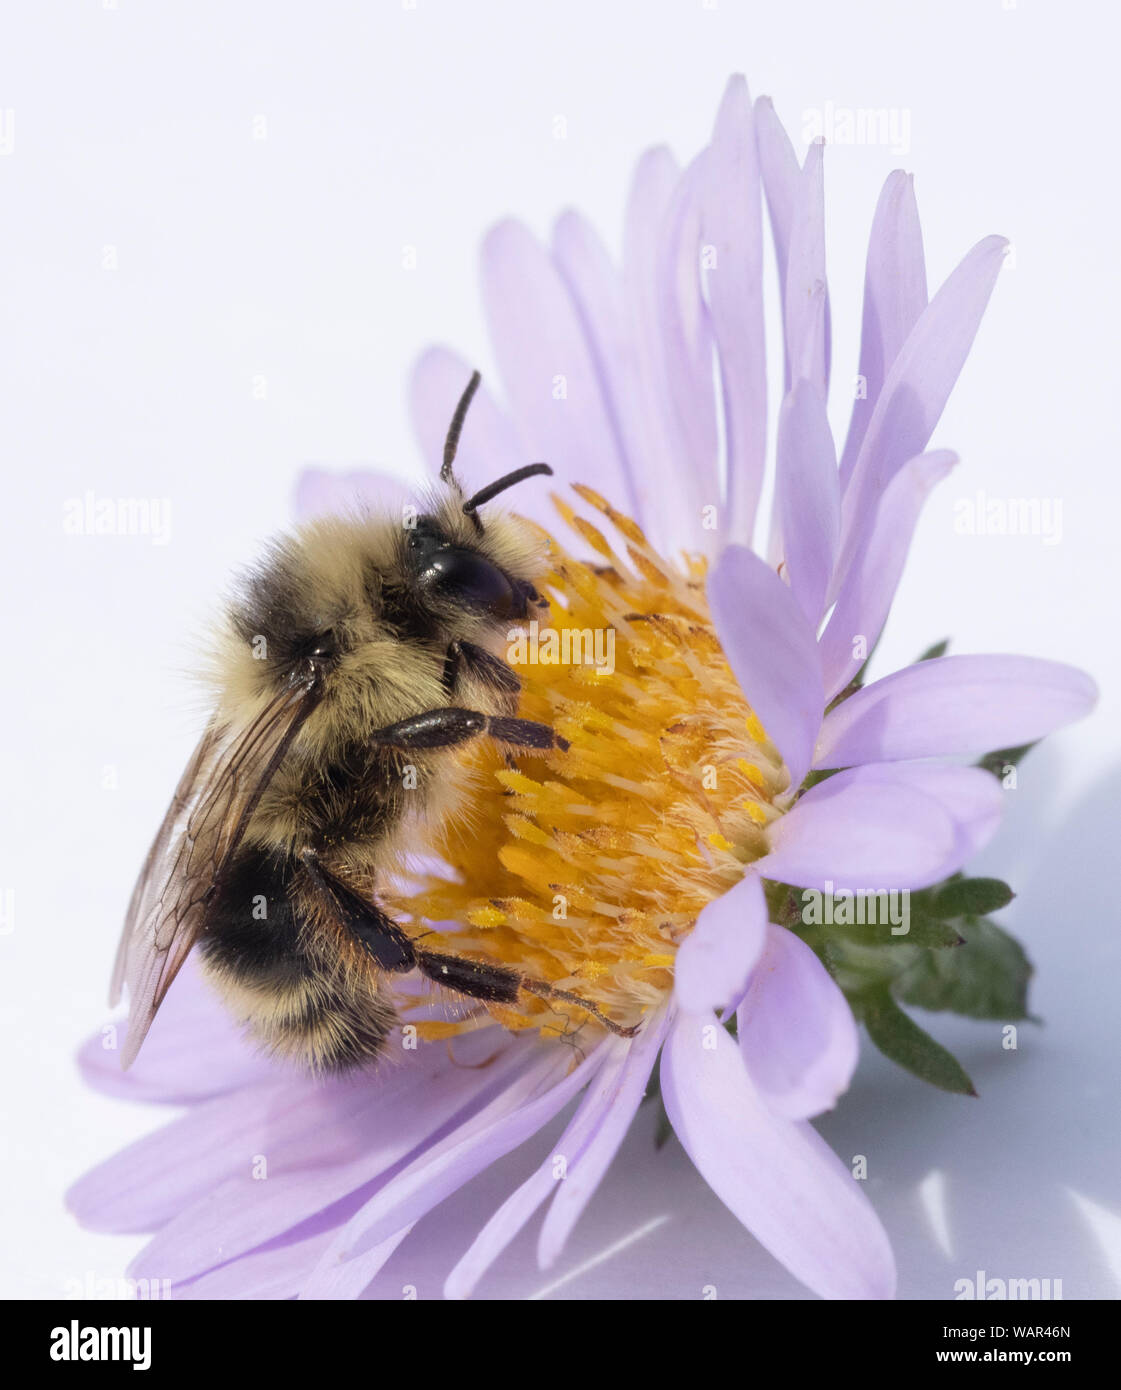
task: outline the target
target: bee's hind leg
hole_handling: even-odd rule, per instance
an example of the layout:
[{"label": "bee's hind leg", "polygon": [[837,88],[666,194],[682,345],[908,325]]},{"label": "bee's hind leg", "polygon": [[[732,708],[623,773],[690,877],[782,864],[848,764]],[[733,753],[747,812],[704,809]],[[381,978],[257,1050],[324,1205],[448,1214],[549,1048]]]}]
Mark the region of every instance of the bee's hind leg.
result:
[{"label": "bee's hind leg", "polygon": [[404,973],[416,967],[417,957],[412,941],[400,926],[376,904],[359,896],[322,864],[313,851],[307,850],[301,857],[305,871],[328,906],[331,917],[341,925],[349,935],[362,945],[380,969],[390,973]]},{"label": "bee's hind leg", "polygon": [[522,991],[547,1001],[563,1001],[575,1005],[618,1036],[631,1037],[638,1031],[636,1027],[625,1027],[614,1022],[589,1000],[509,968],[446,953],[418,949],[415,941],[377,905],[357,895],[320,862],[310,849],[301,857],[305,868],[321,893],[329,899],[334,917],[363,945],[380,968],[391,973],[403,973],[415,968],[431,981],[454,992],[487,1003],[515,1004]]},{"label": "bee's hind leg", "polygon": [[438,984],[462,994],[488,1002],[514,1004],[522,991],[547,1001],[565,1001],[577,1006],[617,1036],[630,1037],[637,1035],[638,1027],[625,1027],[616,1023],[590,1001],[575,993],[559,989],[543,981],[533,979],[511,969],[440,953],[416,951],[416,964],[421,973]]}]

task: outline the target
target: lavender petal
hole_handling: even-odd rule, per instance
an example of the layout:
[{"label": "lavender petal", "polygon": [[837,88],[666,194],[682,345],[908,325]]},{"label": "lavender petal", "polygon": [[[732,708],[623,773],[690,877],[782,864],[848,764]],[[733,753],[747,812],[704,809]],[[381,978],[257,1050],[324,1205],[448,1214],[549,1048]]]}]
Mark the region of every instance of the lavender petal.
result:
[{"label": "lavender petal", "polygon": [[887,373],[884,385],[872,414],[843,496],[841,552],[832,590],[834,598],[863,547],[885,488],[905,461],[923,452],[965,361],[1003,263],[1006,241],[992,235],[973,248],[949,277],[920,316]]},{"label": "lavender petal", "polygon": [[767,924],[767,909],[761,884],[757,875],[749,869],[741,880],[726,892],[708,903],[699,914],[695,927],[678,949],[675,966],[674,997],[680,1009],[692,1013],[708,1013],[741,996],[764,944]]},{"label": "lavender petal", "polygon": [[729,80],[716,120],[701,187],[702,234],[705,245],[712,247],[716,257],[706,279],[712,327],[719,355],[724,411],[728,481],[724,537],[750,546],[765,467],[767,406],[763,303],[762,196],[753,111],[747,85],[741,75]]},{"label": "lavender petal", "polygon": [[715,627],[730,665],[746,697],[787,764],[794,788],[799,785],[808,770],[825,703],[815,633],[806,621],[793,594],[763,560],[741,546],[727,547],[708,577],[708,593]]},{"label": "lavender petal", "polygon": [[827,697],[830,701],[852,681],[874,648],[888,616],[922,506],[933,487],[947,475],[957,462],[957,456],[947,451],[933,451],[906,462],[887,487],[867,543],[847,577],[819,643]]},{"label": "lavender petal", "polygon": [[878,201],[871,230],[867,254],[859,372],[864,393],[855,400],[840,467],[842,484],[847,484],[886,375],[928,301],[923,243],[912,177],[899,169],[889,174]]},{"label": "lavender petal", "polygon": [[662,1057],[662,1092],[668,1116],[688,1155],[718,1197],[775,1257],[813,1291],[826,1298],[890,1298],[895,1291],[895,1269],[890,1245],[877,1216],[852,1175],[808,1124],[792,1122],[770,1113],[752,1083],[736,1044],[716,1021],[683,1014],[673,1026]]},{"label": "lavender petal", "polygon": [[835,450],[823,399],[807,380],[797,382],[780,410],[777,444],[776,510],[782,535],[790,587],[809,625],[816,630],[824,611],[825,598],[838,545],[840,500]]},{"label": "lavender petal", "polygon": [[1097,699],[1097,689],[1091,678],[1080,670],[1061,663],[1031,657],[995,655],[959,655],[917,663],[863,688],[837,706],[825,719],[814,765],[827,769],[864,763],[983,752],[1032,742],[1088,714]]},{"label": "lavender petal", "polygon": [[805,1120],[832,1108],[848,1086],[858,1058],[859,1040],[853,1015],[841,991],[813,951],[790,930],[768,924],[765,948],[737,1011],[737,1035],[742,1056],[752,1081],[772,1113],[791,1120]]}]

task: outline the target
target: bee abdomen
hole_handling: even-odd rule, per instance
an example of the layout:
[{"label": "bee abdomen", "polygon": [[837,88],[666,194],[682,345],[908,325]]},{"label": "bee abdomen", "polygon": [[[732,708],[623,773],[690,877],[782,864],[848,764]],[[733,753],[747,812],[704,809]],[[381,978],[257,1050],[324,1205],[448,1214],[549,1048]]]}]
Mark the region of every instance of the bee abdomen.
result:
[{"label": "bee abdomen", "polygon": [[200,944],[204,969],[232,1012],[245,1023],[254,1039],[272,1053],[298,1060],[317,1071],[343,1071],[359,1066],[379,1056],[397,1020],[395,1010],[374,973],[346,967],[322,925],[313,921],[293,887],[295,864],[289,857],[248,848],[240,853],[225,877]]},{"label": "bee abdomen", "polygon": [[200,946],[205,961],[212,971],[237,984],[252,988],[270,988],[281,991],[297,984],[306,973],[308,950],[304,935],[304,926],[288,893],[293,869],[289,857],[256,849],[245,849],[236,857],[222,881],[216,902],[208,915],[207,929]]},{"label": "bee abdomen", "polygon": [[368,1064],[384,1052],[386,1041],[397,1021],[394,1007],[374,992],[364,999],[338,992],[316,990],[313,985],[305,990],[303,999],[290,998],[281,1012],[259,1013],[248,1021],[253,1034],[270,1052],[297,1060],[316,1072],[345,1072]]}]

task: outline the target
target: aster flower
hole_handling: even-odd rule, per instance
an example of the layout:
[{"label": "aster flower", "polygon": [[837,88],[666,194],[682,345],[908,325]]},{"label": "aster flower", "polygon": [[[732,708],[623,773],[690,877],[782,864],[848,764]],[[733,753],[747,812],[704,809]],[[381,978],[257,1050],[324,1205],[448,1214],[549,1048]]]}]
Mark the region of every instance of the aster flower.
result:
[{"label": "aster flower", "polygon": [[[541,1206],[540,1263],[556,1260],[658,1073],[667,1118],[695,1165],[734,1215],[807,1286],[825,1297],[887,1297],[895,1290],[891,1246],[860,1186],[808,1124],[846,1090],[858,1056],[856,1010],[879,1045],[939,1085],[968,1090],[965,1074],[897,1008],[918,994],[932,952],[966,959],[1001,891],[958,874],[999,825],[1000,782],[963,758],[1032,742],[1090,710],[1095,689],[1081,672],[1032,657],[938,655],[866,685],[863,669],[884,625],[924,498],[956,460],[926,447],[967,354],[1001,265],[1004,243],[991,237],[975,246],[930,301],[911,180],[893,173],[875,211],[867,260],[859,395],[840,451],[826,419],[831,324],[825,277],[821,145],[799,162],[771,107],[732,80],[708,147],[682,172],[662,149],[641,159],[630,194],[622,274],[581,216],[562,216],[548,250],[516,223],[500,224],[483,246],[483,290],[508,408],[480,391],[459,445],[463,477],[481,483],[532,458],[547,458],[575,491],[524,506],[552,534],[560,514],[569,540],[551,539],[548,591],[556,633],[612,632],[614,664],[524,666],[523,709],[563,733],[569,748],[509,766],[487,747],[473,752],[478,792],[469,824],[443,827],[394,910],[426,928],[455,931],[457,949],[509,964],[573,992],[636,1033],[626,1038],[540,1002],[485,1006],[456,1017],[422,993],[404,1013],[416,1043],[391,1064],[349,1079],[313,1080],[252,1052],[189,967],[178,978],[135,1069],[124,1077],[99,1036],[81,1054],[89,1082],[115,1094],[186,1105],[185,1115],[82,1178],[70,1195],[78,1216],[101,1229],[156,1231],[131,1273],[172,1281],[176,1297],[358,1297],[422,1215],[580,1098],[563,1134],[536,1171],[488,1218],[447,1279],[446,1293],[463,1297]],[[914,936],[902,946],[805,926],[799,896],[840,886],[917,894]],[[773,511],[760,514],[767,460],[762,251],[765,201],[780,270],[785,386],[776,432]],[[443,429],[470,369],[442,348],[424,355],[413,378],[412,409],[427,459],[438,466]],[[302,515],[385,496],[381,481],[307,473],[299,486]],[[953,967],[942,976],[943,1006],[959,1007]],[[253,1181],[252,1155],[268,1159],[268,1182]]]}]

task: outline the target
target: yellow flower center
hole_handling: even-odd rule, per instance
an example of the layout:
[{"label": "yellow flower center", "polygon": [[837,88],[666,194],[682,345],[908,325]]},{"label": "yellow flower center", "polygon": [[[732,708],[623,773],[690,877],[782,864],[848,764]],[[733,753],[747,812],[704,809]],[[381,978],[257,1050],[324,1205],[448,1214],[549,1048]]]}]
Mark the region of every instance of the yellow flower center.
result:
[{"label": "yellow flower center", "polygon": [[[656,554],[637,525],[588,488],[576,486],[577,494],[612,524],[617,542],[557,498],[559,512],[600,558],[596,565],[576,561],[550,537],[551,572],[543,585],[552,613],[541,631],[527,623],[512,632],[508,658],[524,683],[519,715],[548,724],[569,742],[568,750],[508,760],[489,743],[469,755],[479,783],[468,820],[446,826],[436,848],[457,878],[422,878],[398,908],[417,923],[458,921],[464,928],[440,948],[505,966],[587,1000],[619,1026],[633,1026],[671,990],[676,948],[692,929],[702,908],[737,882],[745,865],[766,853],[764,829],[779,813],[775,804],[790,782],[780,756],[745,699],[716,638],[704,591],[704,564],[686,556],[681,569]],[[487,1004],[488,1014],[510,1030],[533,1029],[556,1036],[598,1023],[576,1006],[522,994],[516,1006]],[[428,1036],[459,1031],[464,1024],[421,1025]]]}]

